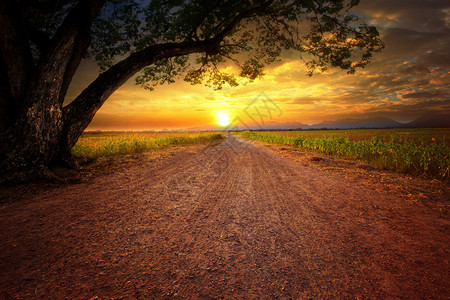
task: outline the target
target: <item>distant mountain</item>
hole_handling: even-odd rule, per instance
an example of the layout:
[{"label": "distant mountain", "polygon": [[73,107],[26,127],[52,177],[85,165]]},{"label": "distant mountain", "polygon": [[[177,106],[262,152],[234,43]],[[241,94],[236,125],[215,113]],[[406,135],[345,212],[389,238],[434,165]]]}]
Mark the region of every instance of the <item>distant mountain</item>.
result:
[{"label": "distant mountain", "polygon": [[332,121],[326,121],[316,124],[310,126],[311,129],[327,128],[332,129],[341,129],[364,128],[392,128],[401,127],[405,125],[403,124],[388,118],[379,118],[359,119],[343,119]]},{"label": "distant mountain", "polygon": [[[267,124],[263,127],[265,128],[275,130],[285,130],[304,129],[308,129],[310,125],[306,124],[300,123],[295,123],[289,122],[291,123],[275,123],[268,125]],[[257,129],[259,128],[254,128]]]},{"label": "distant mountain", "polygon": [[329,129],[345,129],[368,128],[450,128],[450,114],[436,113],[428,113],[409,123],[401,123],[391,119],[381,117],[377,118],[357,119],[340,119],[333,121],[324,121],[320,123],[311,125],[300,123],[289,122],[283,123],[276,123],[266,124],[262,128],[255,125],[248,127],[244,124],[239,123],[234,124],[229,127],[208,126],[192,128],[187,129],[192,131],[201,130],[232,130],[236,129],[245,130],[247,129],[252,130],[294,130],[298,129],[300,130],[328,128]]},{"label": "distant mountain", "polygon": [[428,113],[411,122],[404,125],[404,127],[413,128],[450,128],[450,113],[448,114],[436,113]]}]

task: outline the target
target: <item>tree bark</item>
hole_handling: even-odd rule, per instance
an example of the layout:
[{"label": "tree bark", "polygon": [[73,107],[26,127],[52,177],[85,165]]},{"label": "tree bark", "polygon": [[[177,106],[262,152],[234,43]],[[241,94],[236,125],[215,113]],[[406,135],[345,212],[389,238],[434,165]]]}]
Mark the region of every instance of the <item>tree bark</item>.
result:
[{"label": "tree bark", "polygon": [[[68,87],[63,84],[72,79],[74,70],[79,64],[87,48],[86,43],[82,43],[86,38],[86,28],[90,28],[91,23],[102,8],[104,0],[95,1],[81,0],[67,17],[51,41],[47,50],[41,57],[31,79],[27,81],[15,118],[14,126],[7,134],[8,143],[1,143],[5,146],[0,151],[0,167],[3,172],[14,172],[31,169],[42,170],[46,168],[60,151],[60,143],[63,127],[63,119],[62,106],[60,95]],[[5,52],[9,48],[3,45],[2,50],[3,58],[9,58],[11,54]],[[12,74],[11,78],[15,79],[19,76]],[[9,85],[14,87],[14,82],[9,81]],[[18,83],[22,84],[25,82],[22,78]],[[13,96],[15,92],[13,88],[10,92]],[[2,33],[3,39],[8,36]]]},{"label": "tree bark", "polygon": [[65,72],[61,89],[59,96],[59,101],[60,105],[63,105],[68,89],[73,78],[82,60],[86,54],[90,44],[91,40],[91,34],[89,30],[86,34],[78,38],[76,42],[76,46],[72,54],[72,56],[68,65]]}]

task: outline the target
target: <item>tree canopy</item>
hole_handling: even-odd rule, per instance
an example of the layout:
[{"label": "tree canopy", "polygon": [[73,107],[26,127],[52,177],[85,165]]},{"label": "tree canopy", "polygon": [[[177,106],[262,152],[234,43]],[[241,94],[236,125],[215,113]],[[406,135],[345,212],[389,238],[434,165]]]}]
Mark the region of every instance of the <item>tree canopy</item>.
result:
[{"label": "tree canopy", "polygon": [[[360,22],[358,17],[348,11],[360,1],[284,1],[151,1],[147,3],[127,0],[106,3],[101,15],[92,25],[93,41],[90,47],[89,54],[96,59],[103,71],[113,65],[117,58],[161,43],[173,43],[194,42],[209,40],[220,40],[215,49],[199,53],[193,58],[188,55],[177,56],[164,58],[141,70],[136,82],[151,90],[158,83],[172,83],[177,78],[181,77],[192,83],[206,83],[219,89],[225,83],[236,85],[244,78],[251,81],[262,75],[264,67],[278,59],[284,51],[296,51],[299,59],[304,60],[308,68],[308,74],[312,75],[315,71],[324,72],[329,66],[341,68],[352,74],[369,63],[373,52],[379,51],[383,46],[376,28]],[[233,74],[223,73],[220,67],[228,64],[234,65],[239,71]]]}]

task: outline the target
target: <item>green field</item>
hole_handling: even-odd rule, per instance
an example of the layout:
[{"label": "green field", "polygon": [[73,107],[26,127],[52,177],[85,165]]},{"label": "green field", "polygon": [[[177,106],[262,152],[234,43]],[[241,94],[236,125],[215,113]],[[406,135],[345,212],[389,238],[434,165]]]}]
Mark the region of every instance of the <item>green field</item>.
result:
[{"label": "green field", "polygon": [[115,133],[84,133],[72,149],[72,153],[76,156],[94,158],[118,154],[141,152],[164,148],[175,145],[186,145],[202,143],[218,139],[222,137],[221,133],[213,132],[208,132],[194,133],[190,132],[174,133],[135,133],[117,132]]},{"label": "green field", "polygon": [[306,131],[250,131],[238,132],[237,134],[248,138],[274,144],[288,145],[328,155],[349,159],[361,160],[375,167],[391,170],[404,173],[450,181],[450,147],[449,140],[450,129],[359,129],[357,130],[328,130]]}]

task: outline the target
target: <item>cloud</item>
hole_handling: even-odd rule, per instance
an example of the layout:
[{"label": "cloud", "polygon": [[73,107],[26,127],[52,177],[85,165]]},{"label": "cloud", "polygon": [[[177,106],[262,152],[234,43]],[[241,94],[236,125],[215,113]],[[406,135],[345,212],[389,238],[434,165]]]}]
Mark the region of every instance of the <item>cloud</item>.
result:
[{"label": "cloud", "polygon": [[402,95],[401,98],[404,99],[420,99],[433,100],[449,98],[447,93],[444,93],[440,91],[435,91],[433,92],[429,91],[426,91],[422,92],[414,92]]},{"label": "cloud", "polygon": [[[100,110],[92,125],[101,128],[113,125],[117,127],[124,126],[128,128],[144,124],[147,128],[194,127],[214,123],[215,114],[219,111],[226,111],[238,115],[260,92],[264,92],[283,109],[283,120],[273,120],[280,123],[300,122],[317,123],[328,119],[372,117],[388,117],[403,121],[411,120],[428,111],[450,111],[450,54],[450,8],[447,0],[363,0],[353,11],[367,22],[376,25],[386,46],[383,52],[375,54],[372,64],[350,76],[343,71],[332,69],[311,78],[306,76],[307,71],[303,62],[298,59],[298,54],[291,51],[284,54],[281,61],[269,66],[266,70],[264,78],[247,85],[233,88],[225,87],[219,91],[199,85],[193,86],[182,81],[170,85],[158,86],[154,92],[145,91],[129,81],[112,96]],[[67,97],[72,99],[98,75],[98,70],[93,62],[84,62]]]},{"label": "cloud", "polygon": [[443,30],[449,27],[448,16],[448,1],[444,0],[398,0],[394,1],[388,0],[379,0],[377,1],[363,0],[354,10],[370,20],[373,23],[382,27],[395,27],[416,28],[421,31],[436,31]]}]

